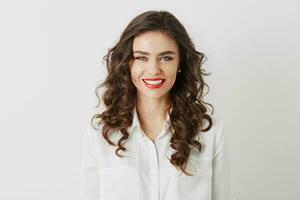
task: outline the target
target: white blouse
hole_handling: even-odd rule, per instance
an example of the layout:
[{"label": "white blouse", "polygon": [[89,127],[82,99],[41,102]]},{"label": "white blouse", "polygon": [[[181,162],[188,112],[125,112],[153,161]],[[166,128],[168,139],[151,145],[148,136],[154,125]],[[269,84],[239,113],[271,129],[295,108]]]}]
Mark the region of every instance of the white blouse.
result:
[{"label": "white blouse", "polygon": [[[169,161],[169,159],[174,151],[169,145],[171,136],[167,129],[169,125],[169,116],[166,116],[165,126],[157,137],[154,142],[145,134],[141,128],[137,115],[136,108],[134,108],[134,114],[133,123],[129,130],[129,137],[123,145],[128,149],[125,151],[119,151],[119,153],[127,156],[122,158],[115,155],[116,146],[110,146],[98,131],[89,126],[85,131],[83,137],[83,148],[81,172],[81,179],[79,195],[79,200],[119,200],[123,199],[128,200],[236,200],[231,191],[230,170],[225,139],[223,131],[223,122],[210,114],[213,120],[213,125],[209,131],[201,133],[199,138],[204,148],[200,154],[196,148],[191,150],[186,170],[194,174],[193,176],[189,176],[176,169]],[[116,131],[110,139],[116,143],[121,135],[121,133]],[[208,123],[205,119],[204,126],[206,128]]]}]

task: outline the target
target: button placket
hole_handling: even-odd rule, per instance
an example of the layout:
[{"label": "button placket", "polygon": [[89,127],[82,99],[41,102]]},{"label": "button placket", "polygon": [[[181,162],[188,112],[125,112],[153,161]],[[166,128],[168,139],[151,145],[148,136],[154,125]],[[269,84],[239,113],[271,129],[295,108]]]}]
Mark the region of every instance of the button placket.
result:
[{"label": "button placket", "polygon": [[151,157],[150,159],[151,173],[153,181],[152,180],[152,185],[153,193],[152,191],[153,197],[152,199],[157,200],[159,200],[159,175],[158,158],[157,149],[155,143],[149,139],[147,139],[148,147],[149,145],[150,157]]}]

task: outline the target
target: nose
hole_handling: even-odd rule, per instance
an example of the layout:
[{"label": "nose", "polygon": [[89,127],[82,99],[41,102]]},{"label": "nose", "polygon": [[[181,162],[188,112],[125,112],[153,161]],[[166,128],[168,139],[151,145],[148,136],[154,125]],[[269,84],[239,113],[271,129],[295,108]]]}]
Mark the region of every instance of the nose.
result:
[{"label": "nose", "polygon": [[148,63],[148,68],[147,66],[148,70],[147,71],[152,74],[159,74],[161,70],[159,64],[156,60],[153,61]]}]

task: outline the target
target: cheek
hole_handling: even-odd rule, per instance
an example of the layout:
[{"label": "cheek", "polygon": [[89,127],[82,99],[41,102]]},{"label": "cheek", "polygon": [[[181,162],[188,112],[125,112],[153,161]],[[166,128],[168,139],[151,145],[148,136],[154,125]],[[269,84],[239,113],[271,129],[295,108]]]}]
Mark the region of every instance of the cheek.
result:
[{"label": "cheek", "polygon": [[173,87],[173,86],[175,82],[177,77],[175,76],[177,76],[177,72],[173,73],[172,73],[168,75],[168,83],[169,87]]},{"label": "cheek", "polygon": [[175,83],[176,79],[175,78],[171,80],[170,79],[170,84],[172,88]]},{"label": "cheek", "polygon": [[135,85],[140,84],[139,79],[141,77],[141,73],[143,73],[139,70],[137,69],[139,68],[133,67],[131,69],[131,76],[132,80]]},{"label": "cheek", "polygon": [[175,81],[176,80],[177,72],[178,71],[176,71],[169,73],[168,76],[170,80]]}]

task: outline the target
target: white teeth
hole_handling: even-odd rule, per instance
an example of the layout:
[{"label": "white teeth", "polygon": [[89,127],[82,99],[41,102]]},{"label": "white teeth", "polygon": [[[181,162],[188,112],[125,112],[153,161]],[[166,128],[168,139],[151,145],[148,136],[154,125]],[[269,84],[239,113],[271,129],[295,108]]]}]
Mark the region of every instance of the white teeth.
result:
[{"label": "white teeth", "polygon": [[153,85],[157,85],[163,82],[163,80],[153,81],[147,80],[143,80],[147,83]]}]

